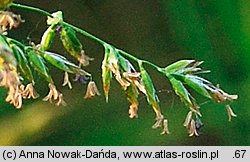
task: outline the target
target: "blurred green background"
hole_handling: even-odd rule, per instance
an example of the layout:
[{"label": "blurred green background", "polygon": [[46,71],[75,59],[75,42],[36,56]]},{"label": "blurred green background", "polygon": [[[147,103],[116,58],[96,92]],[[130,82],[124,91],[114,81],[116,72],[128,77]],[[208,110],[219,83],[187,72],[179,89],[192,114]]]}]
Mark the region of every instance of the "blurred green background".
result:
[{"label": "blurred green background", "polygon": [[[90,100],[83,100],[87,85],[73,84],[73,91],[61,86],[64,74],[51,67],[51,72],[60,90],[64,93],[68,107],[56,107],[52,104],[41,101],[41,98],[35,101],[25,101],[25,105],[22,110],[17,110],[12,106],[5,102],[6,91],[0,88],[0,145],[130,145],[250,145],[250,110],[249,106],[250,80],[249,74],[250,60],[250,1],[244,0],[150,0],[55,0],[32,1],[28,0],[15,0],[18,2],[38,7],[53,12],[59,10],[63,10],[65,20],[90,32],[112,44],[132,53],[138,57],[147,59],[161,66],[165,66],[180,59],[191,59],[202,60],[206,63],[201,66],[205,69],[210,69],[212,72],[203,76],[215,84],[219,84],[223,89],[230,93],[239,95],[239,99],[232,106],[238,116],[232,122],[228,122],[226,111],[222,105],[211,102],[206,103],[206,99],[197,96],[199,103],[203,103],[201,109],[203,117],[204,126],[201,137],[188,137],[186,130],[183,126],[183,122],[188,111],[171,90],[169,82],[149,67],[148,69],[159,92],[160,104],[163,112],[169,121],[170,135],[161,137],[160,130],[151,129],[154,119],[154,113],[144,97],[140,96],[139,119],[128,119],[128,104],[125,96],[117,83],[113,80],[110,95],[110,102],[106,103],[103,95]],[[33,13],[15,10],[15,12],[21,14],[26,21],[17,29],[10,32],[11,36],[27,43],[31,41],[38,43],[43,32],[46,28],[45,18]],[[95,59],[87,69],[92,73],[100,91],[101,89],[101,63],[103,56],[103,50],[101,46],[79,35],[84,45],[87,54]],[[42,78],[37,80],[36,88],[42,97],[48,92],[47,85]],[[67,56],[58,39],[51,49]]]}]

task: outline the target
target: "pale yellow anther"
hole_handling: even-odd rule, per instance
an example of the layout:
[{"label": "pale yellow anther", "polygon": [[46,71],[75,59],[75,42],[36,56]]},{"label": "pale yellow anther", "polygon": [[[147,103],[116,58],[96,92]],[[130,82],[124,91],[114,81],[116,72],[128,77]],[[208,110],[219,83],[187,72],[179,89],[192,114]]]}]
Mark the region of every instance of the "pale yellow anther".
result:
[{"label": "pale yellow anther", "polygon": [[98,90],[96,85],[94,81],[90,81],[87,87],[87,89],[86,93],[84,97],[85,99],[95,97],[93,96],[100,95],[100,92]]}]

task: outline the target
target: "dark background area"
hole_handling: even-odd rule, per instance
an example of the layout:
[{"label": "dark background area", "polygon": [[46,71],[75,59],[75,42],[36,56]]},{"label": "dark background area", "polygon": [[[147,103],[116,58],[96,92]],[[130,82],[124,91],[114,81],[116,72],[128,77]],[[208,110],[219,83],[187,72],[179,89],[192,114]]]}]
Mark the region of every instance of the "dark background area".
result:
[{"label": "dark background area", "polygon": [[[159,93],[160,105],[164,115],[168,118],[171,134],[167,136],[160,136],[160,130],[151,129],[154,119],[154,113],[144,97],[140,96],[139,119],[128,119],[128,103],[124,94],[116,81],[112,81],[109,104],[105,102],[104,94],[88,101],[83,99],[86,90],[86,86],[74,82],[72,90],[61,86],[63,79],[63,74],[51,66],[50,71],[58,87],[64,94],[68,107],[57,107],[52,104],[41,101],[41,97],[45,96],[48,91],[47,84],[42,78],[37,79],[36,89],[41,96],[37,101],[26,101],[22,110],[17,110],[11,105],[5,102],[6,90],[0,89],[0,145],[130,145],[250,145],[250,126],[249,122],[250,114],[249,104],[250,80],[249,73],[250,61],[250,0],[214,0],[210,1],[188,0],[179,1],[173,0],[90,0],[46,0],[42,1],[16,0],[15,2],[38,7],[51,12],[62,10],[66,21],[84,29],[108,42],[137,56],[153,62],[163,67],[181,59],[195,59],[204,61],[203,68],[213,72],[202,76],[211,81],[230,93],[239,95],[239,99],[232,106],[238,116],[232,122],[228,122],[225,106],[211,102],[206,103],[207,100],[194,94],[199,103],[204,103],[201,107],[204,125],[201,136],[197,137],[189,137],[183,123],[188,110],[172,92],[169,81],[148,67],[147,68]],[[21,14],[25,22],[17,29],[10,32],[10,36],[26,43],[30,41],[39,43],[42,34],[46,29],[46,18],[34,13],[18,10],[14,12]],[[101,64],[104,51],[100,45],[84,37],[79,35],[88,55],[96,59],[86,69],[92,73],[100,91],[102,92],[101,73]],[[68,57],[58,38],[51,49]]]}]

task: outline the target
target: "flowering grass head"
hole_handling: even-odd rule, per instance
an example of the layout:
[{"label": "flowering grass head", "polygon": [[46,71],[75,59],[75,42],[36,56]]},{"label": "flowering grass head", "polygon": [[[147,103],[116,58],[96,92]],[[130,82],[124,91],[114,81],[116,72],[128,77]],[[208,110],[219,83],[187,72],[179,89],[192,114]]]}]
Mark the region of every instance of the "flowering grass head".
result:
[{"label": "flowering grass head", "polygon": [[[101,93],[98,89],[96,84],[92,79],[91,73],[86,71],[85,67],[95,60],[86,54],[87,49],[83,45],[78,37],[77,33],[87,37],[100,44],[104,47],[104,56],[101,67],[102,71],[101,75],[103,92],[107,103],[108,101],[112,79],[120,85],[122,91],[124,92],[129,103],[128,110],[129,118],[137,118],[139,115],[139,107],[140,103],[137,97],[141,94],[146,96],[149,105],[155,114],[155,122],[151,128],[162,128],[162,134],[169,134],[169,120],[167,120],[162,112],[154,83],[146,66],[150,67],[158,72],[169,80],[175,93],[180,97],[180,99],[189,110],[183,124],[186,128],[189,136],[200,136],[203,125],[201,120],[202,114],[200,106],[191,93],[192,90],[205,97],[218,103],[224,104],[228,115],[228,120],[231,121],[236,115],[229,104],[236,100],[239,96],[228,94],[218,86],[214,86],[211,82],[197,75],[204,73],[208,73],[208,70],[204,70],[199,66],[204,62],[193,60],[181,60],[162,68],[151,62],[146,60],[140,59],[110,44],[79,28],[64,21],[62,10],[51,14],[43,10],[28,6],[12,3],[12,0],[0,0],[0,86],[7,89],[7,96],[5,100],[17,108],[22,108],[24,99],[37,99],[39,96],[35,89],[37,80],[37,75],[32,75],[35,73],[42,77],[48,86],[49,92],[43,99],[44,101],[55,102],[56,106],[66,105],[63,94],[59,89],[50,73],[49,64],[64,74],[62,83],[63,87],[67,85],[70,89],[74,88],[70,82],[75,81],[82,83],[88,83],[84,98],[86,99],[101,95]],[[33,42],[34,45],[27,44],[22,43],[16,39],[8,36],[8,31],[19,26],[23,21],[20,16],[4,9],[9,7],[14,7],[21,9],[39,13],[47,17],[47,26],[39,42]],[[50,50],[56,38],[60,40],[68,56],[64,56],[59,53]],[[67,57],[73,58],[72,62]]]}]

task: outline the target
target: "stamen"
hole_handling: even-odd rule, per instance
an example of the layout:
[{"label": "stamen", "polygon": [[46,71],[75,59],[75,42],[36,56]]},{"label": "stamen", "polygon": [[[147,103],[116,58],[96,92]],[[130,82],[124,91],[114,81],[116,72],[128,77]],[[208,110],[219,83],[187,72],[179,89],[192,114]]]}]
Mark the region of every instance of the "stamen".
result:
[{"label": "stamen", "polygon": [[188,128],[188,127],[190,124],[192,117],[192,113],[194,112],[190,111],[189,112],[187,115],[183,125]]},{"label": "stamen", "polygon": [[192,119],[190,123],[189,130],[189,135],[190,137],[194,135],[199,136],[198,132],[197,132],[194,119]]},{"label": "stamen", "polygon": [[62,85],[64,86],[68,85],[69,88],[72,89],[72,85],[69,79],[69,76],[67,72],[65,72],[64,79],[64,81]]},{"label": "stamen", "polygon": [[39,95],[35,90],[32,83],[29,83],[23,91],[22,89],[23,94],[22,92],[23,98],[28,98],[28,99],[32,98],[35,99],[39,97]]},{"label": "stamen", "polygon": [[232,118],[233,117],[237,117],[237,115],[233,112],[232,108],[228,105],[225,106],[227,111],[228,117],[228,121],[231,122]]},{"label": "stamen", "polygon": [[86,93],[84,97],[85,99],[94,97],[94,96],[98,95],[99,97],[100,93],[98,90],[96,85],[94,81],[90,81],[88,85]]},{"label": "stamen", "polygon": [[162,131],[161,135],[167,134],[171,134],[170,133],[168,126],[168,120],[166,119],[164,119],[163,124],[163,133]]},{"label": "stamen", "polygon": [[63,99],[63,94],[61,93],[57,90],[55,85],[51,83],[50,82],[49,87],[50,91],[49,91],[48,95],[42,100],[52,102],[52,100],[57,101],[56,105],[58,106],[61,105],[65,106],[66,104],[64,100]]},{"label": "stamen", "polygon": [[138,116],[137,112],[138,110],[138,103],[134,103],[136,102],[132,103],[131,104],[129,107],[129,117],[132,118],[137,118]]}]

